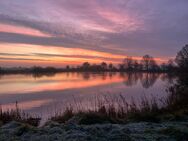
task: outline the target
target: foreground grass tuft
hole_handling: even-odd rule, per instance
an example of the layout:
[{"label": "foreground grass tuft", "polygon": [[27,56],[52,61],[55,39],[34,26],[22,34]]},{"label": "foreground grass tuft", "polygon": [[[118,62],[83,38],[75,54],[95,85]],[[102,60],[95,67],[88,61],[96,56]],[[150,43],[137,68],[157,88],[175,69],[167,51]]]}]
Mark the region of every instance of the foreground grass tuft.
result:
[{"label": "foreground grass tuft", "polygon": [[30,116],[30,115],[25,113],[18,108],[18,105],[16,101],[16,108],[15,110],[11,110],[3,111],[3,110],[0,106],[0,121],[2,125],[12,121],[15,121],[28,124],[34,126],[38,126],[40,122],[41,118],[37,117]]}]

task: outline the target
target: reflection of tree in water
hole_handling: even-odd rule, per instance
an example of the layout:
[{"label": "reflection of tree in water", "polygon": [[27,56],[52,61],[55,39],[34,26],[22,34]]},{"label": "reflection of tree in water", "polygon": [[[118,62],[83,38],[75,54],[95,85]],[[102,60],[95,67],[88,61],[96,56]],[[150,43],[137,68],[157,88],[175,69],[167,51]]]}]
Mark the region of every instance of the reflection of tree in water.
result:
[{"label": "reflection of tree in water", "polygon": [[108,74],[106,73],[102,73],[102,80],[106,80],[106,79],[108,76]]},{"label": "reflection of tree in water", "polygon": [[158,78],[159,78],[160,74],[158,73],[143,73],[140,78],[142,86],[147,89],[153,86]]},{"label": "reflection of tree in water", "polygon": [[158,73],[121,73],[120,76],[121,77],[125,79],[124,82],[125,85],[127,86],[131,86],[136,85],[139,79],[140,79],[142,86],[147,89],[148,88],[154,85],[157,79],[159,78],[160,74]]},{"label": "reflection of tree in water", "polygon": [[89,80],[91,75],[89,74],[91,73],[84,72],[86,73],[82,73],[82,76],[84,80]]},{"label": "reflection of tree in water", "polygon": [[66,72],[66,76],[67,78],[71,75],[70,74],[69,72]]},{"label": "reflection of tree in water", "polygon": [[160,78],[161,78],[162,81],[165,81],[169,84],[173,84],[175,82],[173,81],[177,79],[177,75],[169,73],[165,73],[163,74],[162,74]]},{"label": "reflection of tree in water", "polygon": [[34,73],[33,72],[32,77],[36,79],[37,78],[42,78],[44,76],[50,77],[54,77],[56,73]]},{"label": "reflection of tree in water", "polygon": [[0,74],[0,79],[2,79],[3,75]]},{"label": "reflection of tree in water", "polygon": [[128,79],[124,81],[124,84],[127,86],[132,86],[137,84],[139,78],[139,74],[137,73],[128,73],[124,74],[121,74],[121,76],[125,78],[126,79]]},{"label": "reflection of tree in water", "polygon": [[112,79],[113,77],[114,76],[118,73],[115,72],[109,72],[109,78]]},{"label": "reflection of tree in water", "polygon": [[109,77],[111,79],[117,74],[113,72],[106,73],[108,72],[95,73],[87,72],[84,72],[80,73],[80,74],[84,80],[88,80],[92,78],[95,78],[93,79],[98,78],[100,77],[102,80],[105,80]]}]

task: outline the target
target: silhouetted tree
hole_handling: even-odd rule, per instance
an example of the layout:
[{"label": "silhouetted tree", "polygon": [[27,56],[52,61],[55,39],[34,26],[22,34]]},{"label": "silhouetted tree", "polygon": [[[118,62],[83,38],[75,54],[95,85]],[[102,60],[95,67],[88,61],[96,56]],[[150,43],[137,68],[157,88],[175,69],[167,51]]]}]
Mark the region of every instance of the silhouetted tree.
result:
[{"label": "silhouetted tree", "polygon": [[133,61],[132,57],[128,57],[124,59],[123,62],[124,68],[127,70],[132,70],[133,69],[133,65],[134,61]]},{"label": "silhouetted tree", "polygon": [[119,64],[119,66],[118,66],[120,71],[124,71],[125,69],[123,64]]},{"label": "silhouetted tree", "polygon": [[170,71],[176,70],[175,69],[175,67],[174,60],[170,59],[171,60],[168,60],[167,66],[167,70]]},{"label": "silhouetted tree", "polygon": [[32,72],[35,73],[41,73],[43,69],[42,67],[35,66],[32,68]]},{"label": "silhouetted tree", "polygon": [[66,69],[69,70],[70,68],[69,64],[68,66],[67,64]]},{"label": "silhouetted tree", "polygon": [[158,69],[159,69],[159,68],[156,62],[153,58],[153,57],[149,55],[145,55],[145,57],[144,55],[142,61],[141,61],[143,66],[143,70],[148,71],[154,71]]},{"label": "silhouetted tree", "polygon": [[134,60],[133,63],[133,67],[135,71],[141,70],[140,69],[140,65],[137,60]]},{"label": "silhouetted tree", "polygon": [[141,63],[139,63],[138,70],[142,71],[143,69],[143,64]]},{"label": "silhouetted tree", "polygon": [[160,69],[163,71],[168,71],[168,67],[166,63],[162,63],[160,66]]},{"label": "silhouetted tree", "polygon": [[179,67],[182,71],[187,71],[188,69],[188,45],[186,45],[182,48],[183,49],[178,52],[175,60]]},{"label": "silhouetted tree", "polygon": [[101,67],[103,70],[107,70],[107,64],[104,62],[101,63]]},{"label": "silhouetted tree", "polygon": [[113,64],[111,62],[108,67],[110,71],[111,70],[113,69]]},{"label": "silhouetted tree", "polygon": [[158,71],[160,69],[155,60],[153,59],[152,61],[151,59],[150,70],[154,71]]},{"label": "silhouetted tree", "polygon": [[82,66],[82,67],[84,70],[88,70],[90,68],[90,64],[88,62],[84,62]]},{"label": "silhouetted tree", "polygon": [[99,71],[104,71],[104,70],[101,65],[94,64],[90,66],[89,69],[90,71],[101,72]]},{"label": "silhouetted tree", "polygon": [[142,62],[143,66],[143,69],[148,71],[149,70],[149,66],[151,61],[153,58],[151,56],[147,55],[143,56]]}]

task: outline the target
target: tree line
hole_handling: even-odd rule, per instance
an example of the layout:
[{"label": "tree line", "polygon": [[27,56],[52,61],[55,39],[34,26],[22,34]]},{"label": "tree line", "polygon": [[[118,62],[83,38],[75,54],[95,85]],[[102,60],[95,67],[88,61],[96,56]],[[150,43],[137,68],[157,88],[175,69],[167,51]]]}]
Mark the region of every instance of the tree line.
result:
[{"label": "tree line", "polygon": [[88,62],[84,62],[82,65],[75,68],[70,68],[70,66],[67,66],[66,68],[67,70],[90,71],[123,71],[132,72],[136,71],[151,72],[172,72],[176,71],[184,72],[188,72],[188,45],[185,45],[177,54],[175,58],[176,59],[169,59],[167,63],[163,63],[159,65],[155,59],[155,58],[149,55],[144,55],[140,61],[136,60],[131,57],[125,57],[121,64],[117,65],[113,65],[112,63],[108,64],[105,62],[100,63],[102,64],[91,64]]},{"label": "tree line", "polygon": [[122,62],[118,65],[115,65],[111,63],[107,64],[106,62],[103,62],[99,64],[90,64],[89,62],[85,62],[80,66],[75,67],[71,67],[68,65],[64,68],[56,68],[50,67],[42,68],[44,67],[35,66],[31,68],[20,68],[5,70],[4,69],[0,67],[0,73],[48,73],[52,73],[68,71],[75,71],[82,72],[86,71],[97,72],[108,71],[112,71],[117,72],[115,71],[125,72],[123,71],[130,72],[142,71],[145,72],[188,72],[188,45],[185,45],[177,54],[175,58],[176,59],[170,59],[167,63],[157,64],[157,62],[155,58],[149,55],[144,55],[140,61],[136,60],[131,57],[125,57]]},{"label": "tree line", "polygon": [[68,70],[88,71],[117,71],[124,72],[122,71],[131,72],[138,71],[153,72],[164,71],[168,71],[172,69],[176,69],[176,68],[175,64],[173,60],[169,60],[167,64],[158,65],[156,61],[152,56],[148,55],[144,55],[140,61],[136,60],[131,57],[127,57],[124,59],[123,59],[122,63],[121,63],[117,65],[111,64],[113,63],[108,64],[105,62],[100,63],[102,64],[90,64],[89,62],[85,62],[80,66],[75,67],[77,68],[71,68],[68,66],[65,68]]}]

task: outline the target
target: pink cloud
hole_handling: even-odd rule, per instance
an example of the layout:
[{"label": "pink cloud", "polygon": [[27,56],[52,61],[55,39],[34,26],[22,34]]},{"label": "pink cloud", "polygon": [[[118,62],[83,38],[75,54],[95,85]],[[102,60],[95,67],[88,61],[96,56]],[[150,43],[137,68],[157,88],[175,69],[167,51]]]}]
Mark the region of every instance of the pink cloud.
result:
[{"label": "pink cloud", "polygon": [[37,30],[30,28],[18,26],[11,25],[5,24],[1,24],[0,22],[0,32],[6,32],[15,33],[29,35],[41,37],[50,37],[50,35],[45,34]]}]

